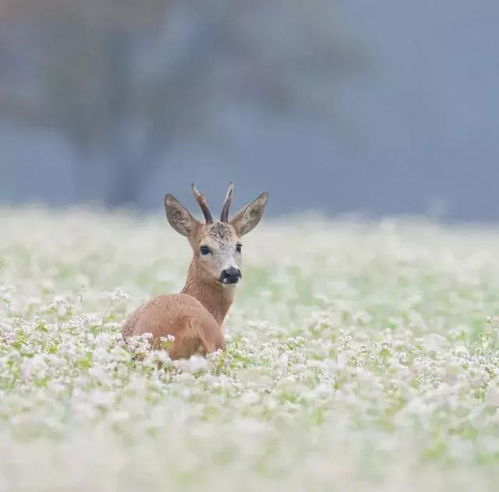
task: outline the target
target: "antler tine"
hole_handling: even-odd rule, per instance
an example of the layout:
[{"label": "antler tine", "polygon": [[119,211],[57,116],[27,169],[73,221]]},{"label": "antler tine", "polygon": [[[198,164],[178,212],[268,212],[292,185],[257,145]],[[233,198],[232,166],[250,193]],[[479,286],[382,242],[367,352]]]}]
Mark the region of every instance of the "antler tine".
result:
[{"label": "antler tine", "polygon": [[213,218],[205,198],[203,194],[201,194],[193,183],[192,185],[192,189],[194,196],[196,199],[202,211],[206,221],[206,224],[210,224],[213,223]]},{"label": "antler tine", "polygon": [[220,219],[222,223],[223,222],[228,223],[229,221],[229,212],[232,200],[233,190],[233,182],[230,182],[229,185],[227,193],[225,199]]}]

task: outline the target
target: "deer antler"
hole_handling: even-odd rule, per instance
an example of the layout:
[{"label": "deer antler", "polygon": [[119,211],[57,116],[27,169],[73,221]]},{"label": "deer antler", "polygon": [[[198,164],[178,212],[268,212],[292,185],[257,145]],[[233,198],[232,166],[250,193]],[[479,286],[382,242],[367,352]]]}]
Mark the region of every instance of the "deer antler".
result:
[{"label": "deer antler", "polygon": [[205,198],[203,194],[201,194],[193,183],[192,185],[192,189],[194,196],[196,199],[202,211],[206,221],[206,224],[210,224],[213,223],[213,218]]},{"label": "deer antler", "polygon": [[228,223],[229,221],[229,210],[231,205],[233,192],[233,184],[234,183],[230,182],[227,193],[225,199],[220,219],[222,223],[223,222]]}]

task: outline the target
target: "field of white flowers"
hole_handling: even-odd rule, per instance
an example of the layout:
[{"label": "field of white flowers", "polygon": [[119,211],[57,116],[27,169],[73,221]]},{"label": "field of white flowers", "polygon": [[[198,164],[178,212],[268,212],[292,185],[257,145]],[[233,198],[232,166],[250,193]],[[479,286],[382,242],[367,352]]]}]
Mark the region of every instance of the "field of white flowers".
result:
[{"label": "field of white flowers", "polygon": [[133,364],[133,352],[144,352],[145,342],[137,340],[134,347],[125,347],[118,332],[127,313],[151,296],[181,289],[190,255],[186,241],[169,229],[164,217],[140,217],[73,210],[64,213],[3,208],[0,212],[0,491],[69,491],[259,490],[459,491],[496,490],[499,479],[499,316],[499,231],[402,221],[367,224],[310,219],[285,222],[264,221],[245,241],[244,279],[226,323],[227,345],[225,353],[172,364],[163,353],[153,353]]}]

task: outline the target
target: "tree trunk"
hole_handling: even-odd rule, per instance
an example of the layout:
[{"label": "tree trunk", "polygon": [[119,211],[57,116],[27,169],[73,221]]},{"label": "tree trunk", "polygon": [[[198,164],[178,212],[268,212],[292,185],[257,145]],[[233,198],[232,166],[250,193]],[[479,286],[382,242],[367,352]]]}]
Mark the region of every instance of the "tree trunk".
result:
[{"label": "tree trunk", "polygon": [[127,206],[137,206],[139,195],[144,178],[140,165],[132,156],[123,155],[123,159],[118,159],[121,153],[115,153],[110,157],[115,161],[108,166],[109,173],[108,174],[109,185],[107,188],[104,203],[111,208],[117,208]]},{"label": "tree trunk", "polygon": [[[80,158],[76,174],[85,199],[89,199],[87,191],[101,190],[100,200],[108,207],[114,208],[132,205],[137,206],[141,188],[161,164],[160,158],[164,149],[164,136],[160,130],[163,120],[155,121],[145,137],[142,146],[138,145],[134,137],[137,126],[136,116],[134,112],[137,105],[133,98],[135,93],[133,86],[134,73],[133,52],[133,35],[125,31],[116,29],[106,35],[103,41],[103,67],[105,80],[103,98],[104,104],[98,109],[104,116],[97,115],[108,122],[109,133],[104,138],[100,163],[94,164],[86,163]],[[90,195],[90,199],[100,198]],[[100,186],[95,186],[100,179]]]},{"label": "tree trunk", "polygon": [[117,148],[113,151],[111,151],[109,156],[113,162],[108,166],[110,171],[109,185],[104,203],[111,208],[121,207],[131,205],[138,206],[141,190],[144,185],[161,166],[161,158],[164,145],[155,145],[150,142],[138,158],[135,153],[131,151],[127,153],[127,146],[125,141],[121,144],[117,144]]}]

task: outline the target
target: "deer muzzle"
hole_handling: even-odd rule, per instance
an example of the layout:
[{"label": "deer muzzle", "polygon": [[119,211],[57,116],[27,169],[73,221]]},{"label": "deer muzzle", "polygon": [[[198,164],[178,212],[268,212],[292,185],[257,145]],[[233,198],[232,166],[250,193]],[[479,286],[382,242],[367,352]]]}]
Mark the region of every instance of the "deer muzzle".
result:
[{"label": "deer muzzle", "polygon": [[237,284],[242,277],[242,274],[240,269],[235,267],[230,267],[228,268],[223,270],[219,279],[220,283],[225,284]]}]

